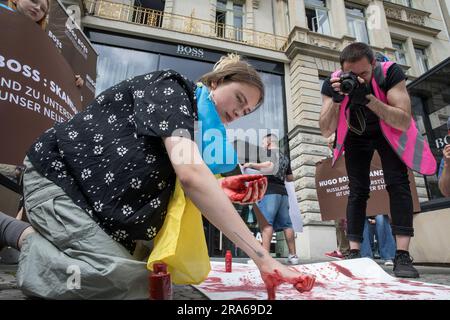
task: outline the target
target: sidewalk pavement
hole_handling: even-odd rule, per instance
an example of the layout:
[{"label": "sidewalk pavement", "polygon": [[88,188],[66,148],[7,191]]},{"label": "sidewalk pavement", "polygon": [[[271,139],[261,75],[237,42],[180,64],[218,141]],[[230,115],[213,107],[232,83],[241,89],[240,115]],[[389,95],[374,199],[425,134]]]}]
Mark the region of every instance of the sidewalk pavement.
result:
[{"label": "sidewalk pavement", "polygon": [[[14,264],[10,265],[0,263],[0,300],[25,300],[27,299],[17,287],[15,275],[18,266]],[[421,276],[418,280],[424,282],[446,285],[450,286],[450,266],[427,266],[415,265]],[[209,299],[193,287],[188,285],[173,285],[173,300],[207,300]],[[299,264],[309,264],[322,262],[337,261],[327,257],[323,259],[317,260],[301,260]],[[385,271],[393,276],[392,267],[385,267],[380,260],[376,260]],[[233,262],[240,263],[247,263],[248,258],[233,258]],[[224,258],[211,258],[212,261],[224,261]],[[280,262],[285,263],[285,258],[278,258]]]}]

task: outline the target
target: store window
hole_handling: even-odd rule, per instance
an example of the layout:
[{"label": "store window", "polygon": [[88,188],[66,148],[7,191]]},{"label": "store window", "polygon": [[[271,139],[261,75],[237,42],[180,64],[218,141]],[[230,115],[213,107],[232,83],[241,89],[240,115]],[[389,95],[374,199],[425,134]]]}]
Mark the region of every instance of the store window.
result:
[{"label": "store window", "polygon": [[[421,77],[417,79],[408,85],[408,90],[411,97],[413,115],[416,121],[420,133],[427,138],[438,165],[441,161],[443,147],[450,143],[450,137],[447,125],[447,121],[450,116],[450,58],[449,58]],[[438,188],[437,172],[436,175],[425,177],[427,190],[430,200],[443,200],[443,197]]]},{"label": "store window", "polygon": [[158,66],[158,56],[159,55],[147,52],[104,45],[94,44],[94,47],[98,53],[97,68],[96,91],[96,95],[113,85],[125,79],[149,72],[157,70]]}]

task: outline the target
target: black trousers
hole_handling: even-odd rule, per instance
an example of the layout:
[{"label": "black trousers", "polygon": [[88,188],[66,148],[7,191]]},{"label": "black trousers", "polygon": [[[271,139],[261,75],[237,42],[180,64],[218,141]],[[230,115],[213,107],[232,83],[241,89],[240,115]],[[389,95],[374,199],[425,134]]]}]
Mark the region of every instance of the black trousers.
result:
[{"label": "black trousers", "polygon": [[346,167],[349,179],[349,187],[350,191],[347,208],[347,238],[351,241],[362,242],[363,238],[364,223],[366,215],[367,201],[369,199],[370,187],[370,164],[375,150],[377,150],[380,156],[387,190],[389,195],[392,233],[396,235],[414,236],[413,221],[413,206],[408,177],[408,171],[406,166],[392,148],[384,136],[379,125],[379,124],[368,125],[363,135],[358,135],[349,130],[345,142],[345,155]]}]

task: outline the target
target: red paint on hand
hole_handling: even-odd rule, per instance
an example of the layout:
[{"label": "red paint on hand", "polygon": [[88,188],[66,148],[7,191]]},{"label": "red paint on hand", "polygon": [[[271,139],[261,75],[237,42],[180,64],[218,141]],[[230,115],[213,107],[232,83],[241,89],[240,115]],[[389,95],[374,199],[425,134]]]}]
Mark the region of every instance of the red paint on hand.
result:
[{"label": "red paint on hand", "polygon": [[267,291],[268,295],[268,300],[276,300],[276,288],[281,284],[285,282],[292,284],[300,293],[306,292],[312,290],[315,282],[315,277],[311,275],[302,275],[298,277],[288,279],[283,277],[278,270],[275,270],[273,274],[262,273],[262,278],[266,286]]},{"label": "red paint on hand", "polygon": [[222,179],[221,186],[224,191],[227,195],[231,201],[240,203],[244,204],[248,204],[253,203],[261,199],[264,195],[267,188],[267,178],[260,174],[253,174],[251,175],[240,175],[228,177]]}]

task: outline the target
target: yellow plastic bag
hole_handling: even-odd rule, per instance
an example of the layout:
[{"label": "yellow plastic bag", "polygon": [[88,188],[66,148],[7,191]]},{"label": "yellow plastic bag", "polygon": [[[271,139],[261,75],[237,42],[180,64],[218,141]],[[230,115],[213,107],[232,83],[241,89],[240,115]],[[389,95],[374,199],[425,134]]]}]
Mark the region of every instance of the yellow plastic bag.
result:
[{"label": "yellow plastic bag", "polygon": [[168,204],[167,213],[164,224],[154,240],[154,247],[148,259],[147,266],[148,270],[153,270],[153,263],[161,261],[167,264],[173,284],[198,284],[204,281],[207,277],[211,269],[203,226],[202,217],[200,212],[190,199],[185,197],[184,192],[178,179],[177,178],[174,192]]}]

